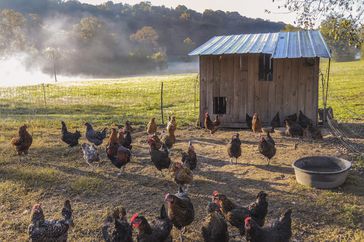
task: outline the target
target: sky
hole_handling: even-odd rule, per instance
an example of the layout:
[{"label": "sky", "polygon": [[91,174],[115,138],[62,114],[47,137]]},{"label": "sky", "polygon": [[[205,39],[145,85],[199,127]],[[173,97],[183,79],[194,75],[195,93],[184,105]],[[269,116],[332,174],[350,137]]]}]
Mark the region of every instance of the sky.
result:
[{"label": "sky", "polygon": [[[154,5],[160,6],[163,5],[167,7],[175,7],[179,5],[184,5],[189,8],[193,9],[199,12],[202,12],[206,9],[229,11],[237,11],[242,15],[247,17],[267,19],[274,21],[282,21],[286,23],[294,24],[295,17],[295,13],[287,13],[287,11],[282,9],[278,9],[278,5],[284,3],[284,0],[275,0],[274,3],[270,0],[178,0],[148,0]],[[121,3],[135,4],[141,2],[141,0],[115,0],[112,2],[116,3],[123,2]],[[80,0],[80,2],[94,4],[100,4],[106,2],[106,0]],[[269,14],[265,12],[266,9],[271,11],[272,13]]]}]

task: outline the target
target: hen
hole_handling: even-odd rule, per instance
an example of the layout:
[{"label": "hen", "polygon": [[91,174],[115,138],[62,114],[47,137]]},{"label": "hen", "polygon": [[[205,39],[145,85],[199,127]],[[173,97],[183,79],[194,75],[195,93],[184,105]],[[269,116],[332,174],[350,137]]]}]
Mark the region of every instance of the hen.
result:
[{"label": "hen", "polygon": [[168,216],[174,226],[179,230],[180,230],[180,241],[183,241],[182,234],[182,230],[185,230],[185,227],[189,225],[193,222],[195,216],[194,207],[190,199],[187,194],[187,192],[186,194],[180,186],[179,191],[179,192],[173,195],[168,193],[165,197],[165,201],[167,202],[168,206]]},{"label": "hen", "polygon": [[95,131],[90,123],[85,123],[86,129],[86,137],[89,142],[94,144],[97,146],[101,145],[103,141],[106,137],[106,132],[107,128],[104,128],[101,132],[99,131]]},{"label": "hen", "polygon": [[150,147],[149,150],[152,162],[158,170],[162,172],[163,169],[167,169],[169,168],[171,164],[171,160],[169,156],[169,152],[166,146],[163,143],[163,149],[161,150],[157,149],[156,146],[156,141],[151,137],[148,138],[148,143]]},{"label": "hen", "polygon": [[86,144],[88,143],[84,143],[80,146],[82,147],[83,155],[84,158],[87,164],[91,165],[91,163],[95,162],[100,161],[100,159],[99,154],[97,149],[94,145]]},{"label": "hen", "polygon": [[122,143],[121,144],[121,145],[130,150],[132,149],[132,144],[131,146],[132,141],[131,132],[127,129],[124,128],[124,138]]},{"label": "hen", "polygon": [[313,124],[313,121],[310,119],[305,115],[304,115],[302,111],[300,109],[299,113],[298,120],[299,125],[303,128],[307,128],[308,126]]},{"label": "hen", "polygon": [[194,148],[191,141],[189,141],[189,144],[187,153],[185,152],[182,153],[182,163],[191,170],[194,170],[196,168],[197,164],[197,156]]},{"label": "hen", "polygon": [[134,214],[131,219],[131,223],[133,227],[138,229],[138,233],[137,240],[139,242],[172,242],[172,238],[170,234],[173,227],[173,225],[168,216],[164,205],[162,205],[159,216],[153,221],[151,225],[150,225],[145,217],[138,214]]},{"label": "hen", "polygon": [[316,127],[315,127],[311,124],[309,124],[303,131],[303,136],[304,136],[311,139],[315,140],[319,140],[323,139],[323,137],[320,129]]},{"label": "hen", "polygon": [[265,192],[261,191],[260,191],[257,196],[256,201],[250,204],[248,208],[250,212],[250,216],[256,221],[259,226],[263,226],[265,222],[265,218],[268,212],[268,203],[266,199],[267,195]]},{"label": "hen", "polygon": [[168,119],[169,119],[169,120],[167,124],[167,127],[166,128],[169,133],[170,129],[173,133],[175,132],[177,128],[177,124],[175,116],[170,117],[170,115]]},{"label": "hen", "polygon": [[252,120],[252,131],[256,133],[257,132],[261,132],[262,130],[261,131],[262,126],[259,116],[257,113],[254,113]]},{"label": "hen", "polygon": [[273,128],[277,128],[281,126],[280,115],[279,117],[279,113],[278,111],[271,121],[271,123],[270,123],[272,128],[275,129]]},{"label": "hen", "polygon": [[124,131],[127,132],[127,131],[131,133],[132,131],[133,133],[134,129],[131,125],[131,122],[127,120],[125,123]]},{"label": "hen", "polygon": [[130,150],[121,145],[117,144],[118,140],[115,129],[112,130],[112,134],[110,137],[107,148],[106,149],[107,156],[114,166],[120,169],[120,173],[117,174],[121,176],[121,172],[125,170],[125,165],[129,163],[131,159],[131,154]]},{"label": "hen", "polygon": [[31,218],[31,223],[28,228],[29,240],[33,242],[41,242],[58,241],[60,242],[67,241],[69,227],[73,225],[72,214],[72,210],[71,205],[69,200],[64,201],[64,206],[61,212],[63,219],[59,220],[45,220],[42,208],[40,204],[35,204],[32,209]]},{"label": "hen", "polygon": [[285,117],[285,120],[289,120],[293,122],[296,122],[297,120],[297,114],[295,113],[290,115],[289,115]]},{"label": "hen", "polygon": [[244,227],[244,219],[249,216],[250,216],[250,213],[248,209],[244,207],[239,206],[234,203],[224,195],[220,194],[216,191],[214,191],[213,194],[213,199],[215,203],[219,206],[222,213],[227,221],[234,227],[238,228],[240,233],[240,235],[244,235],[245,232]]},{"label": "hen", "polygon": [[171,127],[167,130],[168,134],[166,134],[163,130],[163,133],[161,139],[162,143],[165,144],[168,149],[171,149],[175,143],[176,142],[176,138],[174,133],[175,129]]},{"label": "hen", "polygon": [[157,132],[157,125],[155,121],[155,120],[154,116],[153,119],[152,117],[147,125],[147,132],[150,136],[151,135]]},{"label": "hen", "polygon": [[61,140],[67,144],[71,147],[77,146],[79,143],[79,139],[81,136],[81,135],[80,131],[77,130],[73,133],[69,132],[67,129],[67,127],[64,121],[61,121],[62,128],[61,131],[62,137],[61,135]]},{"label": "hen", "polygon": [[188,187],[193,181],[193,175],[192,171],[188,168],[183,166],[182,163],[176,162],[172,164],[171,169],[172,172],[174,176],[174,180],[178,186],[184,187],[186,184],[187,188],[185,189],[187,192]]},{"label": "hen", "polygon": [[229,241],[229,237],[228,226],[222,214],[221,214],[219,206],[218,206],[214,203],[209,202],[207,209],[208,214],[206,218],[204,220],[202,224],[201,233],[202,231],[202,236],[205,242],[227,242]]},{"label": "hen", "polygon": [[117,132],[115,128],[112,128],[111,131],[110,138],[109,136],[108,142],[106,146],[106,152],[108,157],[111,156],[116,156],[117,152],[118,149],[120,145]]},{"label": "hen", "polygon": [[215,133],[217,131],[219,124],[220,126],[220,121],[218,116],[217,114],[214,122],[212,121],[211,120],[209,115],[207,111],[205,114],[204,125],[205,129],[209,130],[211,134]]},{"label": "hen", "polygon": [[[117,207],[113,212],[112,216],[109,216],[105,219],[104,224],[102,228],[102,232],[103,238],[106,242],[133,242],[132,233],[132,229],[131,225],[127,222],[126,216],[126,212],[124,208],[123,209],[122,207],[120,211]],[[114,224],[113,228],[111,225]]]},{"label": "hen", "polygon": [[[268,167],[270,163],[270,159],[274,157],[276,153],[275,143],[271,141],[267,138],[262,137],[260,142],[259,143],[258,148],[260,153],[268,159]],[[273,140],[271,137],[270,139]]]},{"label": "hen", "polygon": [[252,127],[252,123],[253,117],[251,116],[247,113],[246,114],[246,122],[248,129],[250,129],[251,131]]},{"label": "hen", "polygon": [[302,137],[303,135],[303,130],[301,126],[297,123],[288,119],[285,120],[286,128],[286,135],[288,135],[292,137]]},{"label": "hen", "polygon": [[289,242],[292,235],[291,226],[291,215],[292,211],[289,209],[281,216],[279,220],[275,222],[269,227],[263,227],[259,226],[255,220],[250,217],[245,218],[245,228],[246,238],[248,242]]},{"label": "hen", "polygon": [[237,164],[237,159],[240,157],[242,152],[241,147],[241,143],[238,132],[237,133],[233,135],[231,140],[227,147],[227,151],[230,158],[230,162],[232,163],[232,158],[235,158]]},{"label": "hen", "polygon": [[29,149],[32,144],[33,139],[31,135],[28,133],[26,124],[20,127],[18,131],[18,137],[14,137],[11,141],[11,144],[15,147],[18,154],[19,155],[23,155],[21,154],[27,155]]}]

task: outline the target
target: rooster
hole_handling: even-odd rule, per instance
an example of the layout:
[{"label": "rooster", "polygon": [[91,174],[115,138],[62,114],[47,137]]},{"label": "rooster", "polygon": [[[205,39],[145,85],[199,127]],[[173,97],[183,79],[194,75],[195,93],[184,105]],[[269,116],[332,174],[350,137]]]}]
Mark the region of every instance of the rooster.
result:
[{"label": "rooster", "polygon": [[86,137],[89,142],[94,144],[97,146],[101,145],[103,141],[106,137],[106,132],[107,128],[104,128],[101,132],[99,131],[95,131],[90,123],[85,123],[86,129]]},{"label": "rooster", "polygon": [[201,230],[203,238],[205,242],[227,242],[229,241],[229,237],[228,226],[225,220],[223,215],[222,215],[219,207],[215,203],[209,202],[207,208],[208,215],[207,216],[203,221]]},{"label": "rooster", "polygon": [[265,222],[265,218],[268,212],[268,203],[266,199],[267,195],[265,192],[261,191],[260,191],[257,196],[256,201],[250,204],[248,207],[250,214],[251,218],[252,216],[259,226],[263,226]]},{"label": "rooster", "polygon": [[246,114],[246,122],[248,129],[250,129],[251,131],[252,127],[252,123],[253,117],[251,116],[247,113]]},{"label": "rooster", "polygon": [[167,202],[168,206],[168,216],[169,218],[177,229],[180,230],[180,241],[183,241],[182,234],[185,229],[186,226],[190,225],[193,221],[195,216],[194,207],[190,199],[187,194],[187,192],[186,194],[180,186],[178,193],[177,193],[173,195],[168,193],[165,197],[165,201]]},{"label": "rooster", "polygon": [[305,115],[304,115],[302,111],[300,109],[298,117],[298,124],[303,128],[307,128],[308,126],[313,124],[313,121],[310,119]]},{"label": "rooster", "polygon": [[155,121],[155,120],[154,116],[153,119],[152,117],[147,125],[147,134],[151,135],[157,132],[157,125]]},{"label": "rooster", "polygon": [[138,214],[134,214],[131,219],[131,223],[134,228],[138,229],[138,233],[137,240],[139,242],[172,242],[172,239],[170,233],[173,227],[173,225],[168,216],[164,205],[162,205],[159,215],[150,225],[147,220],[144,216]]},{"label": "rooster", "polygon": [[208,112],[205,113],[204,125],[205,129],[210,131],[211,134],[215,133],[217,131],[219,124],[220,126],[220,121],[218,115],[216,115],[216,117],[214,121],[211,121],[210,117]]},{"label": "rooster", "polygon": [[24,125],[20,127],[18,131],[18,137],[16,137],[11,140],[11,144],[15,147],[18,154],[19,155],[23,155],[21,154],[27,155],[29,149],[32,144],[33,139],[32,137],[27,130],[27,126],[25,125]]},{"label": "rooster", "polygon": [[303,130],[301,126],[297,123],[288,119],[285,120],[286,128],[286,135],[288,135],[292,137],[302,137],[303,135]]},{"label": "rooster", "polygon": [[[259,152],[268,159],[268,167],[270,163],[270,159],[274,157],[276,153],[276,150],[274,141],[271,137],[270,136],[271,140],[268,138],[261,137],[261,139],[259,143],[258,148]],[[273,142],[271,141],[273,140]],[[269,135],[269,132],[268,133]]]},{"label": "rooster", "polygon": [[248,242],[289,242],[292,235],[291,226],[291,215],[292,211],[289,209],[275,222],[269,227],[261,227],[253,218],[249,217],[245,218],[244,222],[245,224],[245,228],[246,238]]},{"label": "rooster", "polygon": [[252,120],[252,130],[254,133],[259,132],[263,131],[261,130],[262,126],[259,116],[257,113],[254,113]]},{"label": "rooster", "polygon": [[171,164],[171,160],[169,156],[169,152],[167,147],[163,144],[162,146],[162,150],[157,149],[156,146],[156,141],[151,137],[148,138],[148,143],[150,147],[149,150],[152,162],[159,171],[163,174],[162,171],[164,169],[169,169],[169,168]]},{"label": "rooster", "polygon": [[81,135],[80,131],[77,130],[73,133],[69,132],[67,129],[67,127],[64,121],[61,121],[62,128],[61,131],[62,137],[61,135],[61,140],[67,144],[71,147],[77,146],[79,144],[78,142]]},{"label": "rooster", "polygon": [[[133,242],[132,233],[132,229],[131,225],[127,222],[126,215],[126,211],[124,208],[118,209],[120,208],[116,208],[111,216],[109,216],[105,219],[104,224],[102,228],[102,232],[103,238],[106,242]],[[111,225],[113,222],[114,226],[112,228]]]},{"label": "rooster", "polygon": [[227,151],[230,158],[230,162],[232,163],[232,159],[235,158],[237,164],[237,159],[240,157],[242,152],[241,147],[241,142],[239,137],[239,133],[237,133],[233,135],[232,138],[227,147]]},{"label": "rooster", "polygon": [[59,220],[45,220],[42,208],[40,204],[36,204],[32,207],[31,218],[31,223],[28,228],[29,240],[33,242],[58,241],[67,241],[69,227],[73,226],[72,213],[73,213],[69,199],[64,202],[64,206],[61,212],[63,219]]},{"label": "rooster", "polygon": [[100,161],[100,159],[98,151],[96,146],[85,143],[84,142],[81,146],[83,152],[83,156],[87,164],[91,166],[91,163],[95,162]]},{"label": "rooster", "polygon": [[171,170],[174,176],[174,180],[176,183],[178,185],[182,187],[187,186],[185,190],[186,190],[187,193],[188,186],[193,182],[193,174],[191,170],[187,167],[183,166],[183,164],[179,162],[172,163]]},{"label": "rooster", "polygon": [[182,153],[182,163],[191,170],[194,170],[196,168],[197,164],[197,156],[194,148],[192,144],[192,141],[189,141],[188,149],[187,153],[185,152]]},{"label": "rooster", "polygon": [[280,120],[279,113],[278,111],[271,121],[271,124],[270,122],[272,129],[277,128],[281,126],[281,122]]}]

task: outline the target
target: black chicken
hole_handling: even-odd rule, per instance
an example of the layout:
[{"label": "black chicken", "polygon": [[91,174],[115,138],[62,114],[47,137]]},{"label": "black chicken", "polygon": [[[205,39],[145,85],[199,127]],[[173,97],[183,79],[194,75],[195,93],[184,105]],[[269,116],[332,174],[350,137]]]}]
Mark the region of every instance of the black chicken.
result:
[{"label": "black chicken", "polygon": [[191,141],[189,141],[189,144],[187,153],[183,152],[182,155],[182,163],[191,170],[194,170],[196,168],[197,164],[197,156],[194,148]]},{"label": "black chicken", "polygon": [[311,139],[315,140],[319,140],[323,139],[323,137],[320,129],[316,127],[315,127],[311,124],[309,124],[303,131],[304,136]]},{"label": "black chicken", "polygon": [[246,238],[248,242],[289,242],[292,235],[291,226],[291,215],[292,211],[289,208],[280,218],[280,219],[275,222],[269,227],[263,227],[259,226],[257,222],[251,217],[245,218],[245,228]]},{"label": "black chicken", "polygon": [[33,242],[59,241],[67,241],[69,227],[73,225],[72,214],[72,210],[71,205],[69,200],[66,200],[63,208],[61,213],[64,219],[58,220],[45,220],[42,208],[40,204],[35,204],[32,209],[31,218],[31,223],[28,228],[29,240]]},{"label": "black chicken", "polygon": [[164,143],[162,146],[162,150],[157,149],[155,140],[153,137],[149,137],[148,139],[148,143],[150,147],[149,151],[150,153],[152,163],[153,163],[158,170],[162,172],[163,169],[167,169],[169,168],[171,164],[171,160],[169,156],[169,152],[167,147],[166,147]]},{"label": "black chicken", "polygon": [[131,151],[128,149],[122,146],[117,147],[117,151],[116,155],[110,155],[107,151],[107,157],[109,158],[113,165],[119,169],[120,169],[120,173],[117,174],[120,176],[125,169],[125,165],[129,163],[131,159]]},{"label": "black chicken", "polygon": [[187,194],[187,192],[186,194],[180,186],[179,191],[179,192],[174,195],[168,193],[165,197],[165,201],[167,202],[168,206],[168,216],[169,218],[177,229],[180,230],[180,241],[183,241],[182,235],[182,231],[186,229],[184,228],[189,225],[193,222],[195,216],[194,207],[190,199]]},{"label": "black chicken", "polygon": [[228,226],[223,215],[222,215],[219,207],[216,203],[209,202],[207,209],[208,214],[206,218],[204,219],[201,230],[203,238],[205,242],[227,242],[229,241],[229,237]]},{"label": "black chicken", "polygon": [[313,121],[310,119],[305,115],[304,115],[302,111],[300,109],[299,113],[298,120],[299,125],[303,128],[307,128],[308,126],[313,124]]},{"label": "black chicken", "polygon": [[137,238],[137,242],[172,242],[172,237],[171,239],[170,233],[173,227],[173,225],[168,216],[164,205],[162,205],[160,212],[160,216],[155,219],[150,225],[145,217],[138,214],[134,214],[131,219],[131,223],[133,227],[138,229],[139,232]]},{"label": "black chicken", "polygon": [[265,156],[268,160],[268,167],[270,163],[270,159],[274,157],[276,153],[275,143],[269,141],[269,139],[262,137],[260,142],[259,143],[258,148],[260,153]]},{"label": "black chicken", "polygon": [[271,121],[271,123],[270,123],[272,128],[275,129],[273,128],[277,128],[281,126],[280,115],[279,117],[279,113],[278,111]]},{"label": "black chicken", "polygon": [[78,145],[79,137],[80,139],[81,135],[80,131],[77,130],[73,133],[69,132],[67,129],[67,127],[64,121],[61,121],[62,126],[61,133],[62,134],[61,139],[64,142],[70,146],[68,147],[73,147]]},{"label": "black chicken", "polygon": [[232,159],[235,158],[237,164],[237,159],[240,157],[242,152],[241,147],[241,141],[239,137],[239,133],[237,133],[233,135],[232,138],[227,147],[227,152],[230,158],[230,162],[232,163]]},{"label": "black chicken", "polygon": [[121,145],[130,150],[132,149],[132,144],[131,146],[132,141],[131,132],[129,130],[125,129],[124,129],[124,136],[123,143]]},{"label": "black chicken", "polygon": [[303,135],[303,130],[301,126],[296,122],[292,121],[288,119],[285,120],[286,126],[286,134],[292,137],[302,137]]},{"label": "black chicken", "polygon": [[289,115],[285,117],[285,120],[289,120],[293,122],[296,122],[297,120],[297,114],[295,113],[290,115]]},{"label": "black chicken", "polygon": [[95,131],[90,123],[85,123],[86,129],[86,137],[88,141],[96,145],[97,146],[101,145],[103,141],[106,137],[106,132],[107,128],[104,128],[101,132],[99,131]]},{"label": "black chicken", "polygon": [[252,123],[253,117],[246,113],[246,123],[249,130],[252,130]]},{"label": "black chicken", "polygon": [[[120,209],[116,208],[113,213],[112,216],[109,216],[105,219],[104,224],[102,228],[102,232],[103,238],[106,242],[133,242],[132,233],[132,229],[131,225],[127,222],[126,216],[126,212],[124,208]],[[112,228],[111,226],[113,222],[114,226]]]},{"label": "black chicken", "polygon": [[265,192],[261,191],[260,191],[257,196],[256,201],[250,204],[248,208],[250,213],[250,216],[256,221],[259,226],[263,226],[265,222],[265,218],[268,212],[268,203],[266,199],[267,195]]}]

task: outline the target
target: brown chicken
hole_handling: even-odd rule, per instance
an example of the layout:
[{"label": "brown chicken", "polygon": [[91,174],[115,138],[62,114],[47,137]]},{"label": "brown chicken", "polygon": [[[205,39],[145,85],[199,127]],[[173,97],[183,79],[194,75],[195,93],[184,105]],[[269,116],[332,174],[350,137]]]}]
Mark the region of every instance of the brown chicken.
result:
[{"label": "brown chicken", "polygon": [[237,159],[240,157],[242,152],[241,147],[241,142],[239,137],[239,133],[237,133],[233,135],[231,140],[227,147],[227,151],[230,158],[230,162],[232,163],[232,159],[235,158],[237,164]]},{"label": "brown chicken", "polygon": [[169,218],[177,229],[180,230],[180,241],[183,241],[182,236],[182,230],[184,230],[186,226],[190,225],[193,221],[195,217],[194,207],[190,199],[187,194],[187,192],[186,194],[180,186],[179,191],[179,192],[173,195],[168,193],[165,197],[165,201],[167,202],[168,206],[168,216]]},{"label": "brown chicken", "polygon": [[172,242],[172,238],[170,234],[173,227],[173,225],[168,216],[164,205],[162,205],[159,216],[150,224],[145,217],[137,213],[132,216],[131,221],[132,226],[138,230],[138,234],[137,239],[138,242]]},{"label": "brown chicken", "polygon": [[[178,185],[185,189],[186,193],[188,189],[188,187],[193,181],[193,174],[191,170],[187,167],[183,166],[183,164],[179,162],[176,162],[172,164],[171,168],[171,172],[172,172],[174,176],[174,180],[176,183]],[[185,187],[186,185],[186,189]]]},{"label": "brown chicken", "polygon": [[185,152],[182,153],[182,163],[191,170],[194,170],[196,168],[197,164],[197,156],[194,148],[192,144],[192,141],[189,141],[189,144],[187,153]]},{"label": "brown chicken", "polygon": [[323,139],[323,137],[320,129],[316,127],[315,127],[311,124],[309,124],[303,131],[303,136],[308,138],[311,139],[315,140],[319,140]]},{"label": "brown chicken", "polygon": [[265,156],[268,160],[268,167],[270,163],[270,159],[274,157],[276,153],[275,143],[274,143],[267,138],[262,137],[260,142],[259,143],[258,148],[260,153]]},{"label": "brown chicken", "polygon": [[167,147],[163,144],[162,146],[162,150],[160,150],[156,148],[156,141],[152,138],[154,137],[149,137],[148,139],[148,143],[150,147],[149,149],[151,160],[152,162],[155,166],[162,174],[163,176],[162,170],[166,169],[170,169],[169,168],[171,164],[171,160],[169,156],[169,152]]},{"label": "brown chicken", "polygon": [[153,119],[152,117],[147,125],[147,134],[152,135],[157,132],[157,125],[155,121],[155,120],[154,116]]},{"label": "brown chicken", "polygon": [[177,128],[177,124],[175,116],[169,116],[168,120],[169,118],[169,120],[167,124],[167,128],[166,126],[167,131],[168,133],[171,129],[173,133],[175,132]]},{"label": "brown chicken", "polygon": [[32,137],[27,130],[27,126],[25,125],[24,125],[20,127],[18,133],[18,137],[14,137],[11,141],[11,144],[15,147],[18,154],[19,155],[23,155],[21,154],[27,155],[29,149],[32,144],[33,139]]},{"label": "brown chicken", "polygon": [[129,163],[131,159],[131,154],[130,150],[119,143],[119,138],[118,138],[116,129],[113,128],[110,136],[109,139],[106,149],[107,156],[114,166],[120,169],[120,173],[117,174],[121,176],[121,172],[125,170],[125,165]]},{"label": "brown chicken", "polygon": [[214,191],[213,194],[213,201],[219,206],[222,213],[227,221],[234,227],[238,228],[240,233],[240,235],[244,235],[245,232],[244,227],[244,219],[250,216],[250,213],[248,209],[244,207],[239,206],[234,203],[224,195],[220,194],[216,191]]},{"label": "brown chicken", "polygon": [[263,226],[264,225],[266,216],[268,212],[268,203],[266,199],[267,195],[265,192],[261,191],[260,191],[257,196],[256,201],[250,204],[248,207],[250,214],[251,217],[256,221],[259,226]]},{"label": "brown chicken", "polygon": [[261,130],[262,126],[259,116],[257,113],[254,113],[252,121],[252,131],[256,133],[259,132],[263,131]]},{"label": "brown chicken", "polygon": [[216,117],[214,121],[211,121],[210,117],[207,111],[205,114],[204,125],[205,129],[210,131],[211,134],[215,133],[217,131],[218,127],[220,124],[221,123],[217,114]]},{"label": "brown chicken", "polygon": [[124,135],[125,137],[125,133],[123,128],[119,128],[117,139],[118,139],[118,144],[120,145],[124,144],[125,140]]},{"label": "brown chicken", "polygon": [[285,120],[286,128],[286,135],[288,135],[292,137],[302,137],[303,135],[303,130],[301,126],[296,122],[292,121],[288,119]]},{"label": "brown chicken", "polygon": [[207,216],[204,220],[202,224],[201,233],[202,231],[202,236],[205,242],[227,242],[229,241],[229,237],[228,226],[221,212],[219,207],[216,203],[209,202],[207,208],[208,215]]},{"label": "brown chicken", "polygon": [[246,240],[249,242],[289,242],[292,235],[291,226],[291,215],[292,211],[289,209],[275,222],[271,226],[267,227],[260,227],[257,223],[253,218],[249,217],[245,218],[245,226]]},{"label": "brown chicken", "polygon": [[169,149],[171,149],[175,143],[176,142],[176,138],[174,132],[175,129],[171,128],[166,131],[169,133],[166,133],[163,131],[161,138],[162,143],[166,145],[165,146]]},{"label": "brown chicken", "polygon": [[120,145],[117,132],[115,128],[113,128],[112,127],[111,132],[109,139],[107,143],[106,150],[107,155],[110,156],[116,156],[117,152],[118,149]]}]

